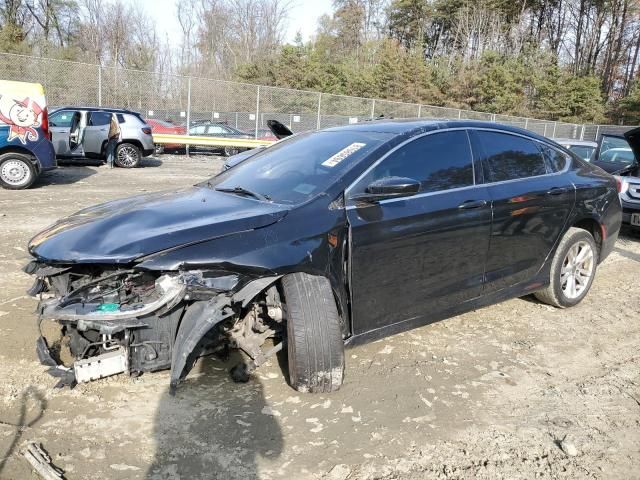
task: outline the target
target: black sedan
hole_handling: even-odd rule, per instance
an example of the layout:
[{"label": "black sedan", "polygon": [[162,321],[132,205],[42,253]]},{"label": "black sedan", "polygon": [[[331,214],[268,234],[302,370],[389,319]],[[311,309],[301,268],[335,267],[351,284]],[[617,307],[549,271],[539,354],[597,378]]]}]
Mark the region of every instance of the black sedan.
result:
[{"label": "black sedan", "polygon": [[[611,253],[621,225],[621,209],[615,179],[552,141],[520,129],[475,121],[377,121],[301,134],[263,150],[208,181],[190,188],[124,199],[83,210],[51,226],[32,239],[28,248],[34,259],[25,269],[36,277],[31,294],[45,293],[38,306],[40,321],[55,320],[63,325],[62,338],[39,338],[38,355],[66,383],[86,381],[125,371],[132,374],[170,367],[172,392],[200,354],[237,347],[248,357],[231,372],[236,380],[247,380],[252,370],[283,348],[288,351],[289,383],[300,392],[327,392],[339,388],[344,378],[344,346],[370,341],[500,301],[533,293],[539,300],[561,308],[577,305],[590,289],[599,263]],[[62,367],[59,352],[66,350],[75,361]]]}]

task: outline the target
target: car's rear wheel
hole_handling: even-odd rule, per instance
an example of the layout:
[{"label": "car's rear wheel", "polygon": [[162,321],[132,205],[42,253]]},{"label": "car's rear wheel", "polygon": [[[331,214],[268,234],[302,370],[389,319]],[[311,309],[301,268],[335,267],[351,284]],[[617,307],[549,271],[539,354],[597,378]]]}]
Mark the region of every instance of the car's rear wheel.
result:
[{"label": "car's rear wheel", "polygon": [[550,276],[550,284],[546,289],[535,293],[536,298],[545,303],[562,308],[570,307],[579,303],[587,294],[594,280],[598,262],[598,247],[592,235],[586,230],[574,227],[569,229],[561,241],[557,249],[552,262]]},{"label": "car's rear wheel", "polygon": [[16,190],[21,189],[25,189],[31,186],[34,182],[37,176],[36,170],[31,160],[28,156],[18,153],[7,153],[0,156],[0,184],[3,188]]},{"label": "car's rear wheel", "polygon": [[325,277],[308,275],[303,273],[296,273],[285,276],[281,282],[286,303],[287,319],[287,341],[289,381],[292,387],[301,392],[324,393],[338,390],[342,384],[344,373],[344,347],[338,311],[329,281]]},{"label": "car's rear wheel", "polygon": [[140,150],[136,145],[129,143],[123,143],[117,146],[115,157],[115,163],[118,167],[127,168],[134,168],[138,166],[141,158],[141,154]]},{"label": "car's rear wheel", "polygon": [[224,150],[224,154],[227,158],[228,157],[238,154],[240,151],[240,149],[236,147],[225,147]]}]

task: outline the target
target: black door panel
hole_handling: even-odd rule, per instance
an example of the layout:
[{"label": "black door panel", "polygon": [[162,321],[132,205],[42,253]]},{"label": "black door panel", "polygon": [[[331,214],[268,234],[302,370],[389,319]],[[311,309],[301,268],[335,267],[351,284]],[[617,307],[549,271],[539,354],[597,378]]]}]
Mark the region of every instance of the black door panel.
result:
[{"label": "black door panel", "polygon": [[[353,326],[356,334],[412,318],[445,310],[454,304],[479,296],[482,292],[484,261],[487,252],[491,218],[488,193],[483,186],[404,199],[361,208],[349,207],[347,214],[351,229],[352,268]],[[484,201],[486,205],[471,209],[459,208],[466,202]]]},{"label": "black door panel", "polygon": [[493,220],[486,266],[485,295],[533,279],[545,261],[565,227],[566,222],[575,202],[575,187],[563,172],[569,160],[561,153],[524,137],[503,132],[477,130],[470,132],[475,156],[482,164],[493,209]]},{"label": "black door panel", "polygon": [[486,277],[485,292],[487,293],[505,288],[533,278],[541,267],[562,232],[575,200],[575,190],[573,186],[566,187],[567,180],[564,174],[555,174],[487,186],[493,203],[493,221],[486,267]]},{"label": "black door panel", "polygon": [[406,177],[420,183],[422,193],[410,197],[384,200],[376,204],[364,206],[348,201],[347,213],[351,234],[351,277],[354,333],[358,334],[413,318],[433,314],[481,294],[491,221],[490,197],[485,186],[474,186],[474,172],[470,144],[465,130],[456,130],[419,137],[392,153],[369,171],[348,195],[365,192],[368,185],[382,178]]}]

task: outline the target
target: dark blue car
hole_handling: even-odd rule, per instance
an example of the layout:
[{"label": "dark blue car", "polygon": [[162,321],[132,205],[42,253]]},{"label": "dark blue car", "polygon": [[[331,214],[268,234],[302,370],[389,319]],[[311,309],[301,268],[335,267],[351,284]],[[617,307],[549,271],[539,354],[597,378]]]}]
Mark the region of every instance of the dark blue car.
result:
[{"label": "dark blue car", "polygon": [[43,87],[39,84],[8,81],[0,81],[0,185],[7,189],[26,189],[32,185],[41,172],[57,167],[54,149],[49,137],[46,103]]}]

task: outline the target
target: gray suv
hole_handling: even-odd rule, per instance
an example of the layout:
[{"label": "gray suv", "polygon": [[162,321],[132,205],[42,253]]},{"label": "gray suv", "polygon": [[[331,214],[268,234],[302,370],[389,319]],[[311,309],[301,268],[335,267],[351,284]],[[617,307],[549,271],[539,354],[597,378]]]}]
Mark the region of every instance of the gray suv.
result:
[{"label": "gray suv", "polygon": [[106,108],[84,107],[60,107],[51,111],[49,115],[49,124],[52,142],[58,158],[86,158],[106,159],[106,148],[111,115],[115,113],[121,129],[121,138],[116,149],[115,162],[117,166],[128,168],[136,167],[142,157],[150,155],[154,152],[154,146],[151,128],[138,113],[127,110]]}]

